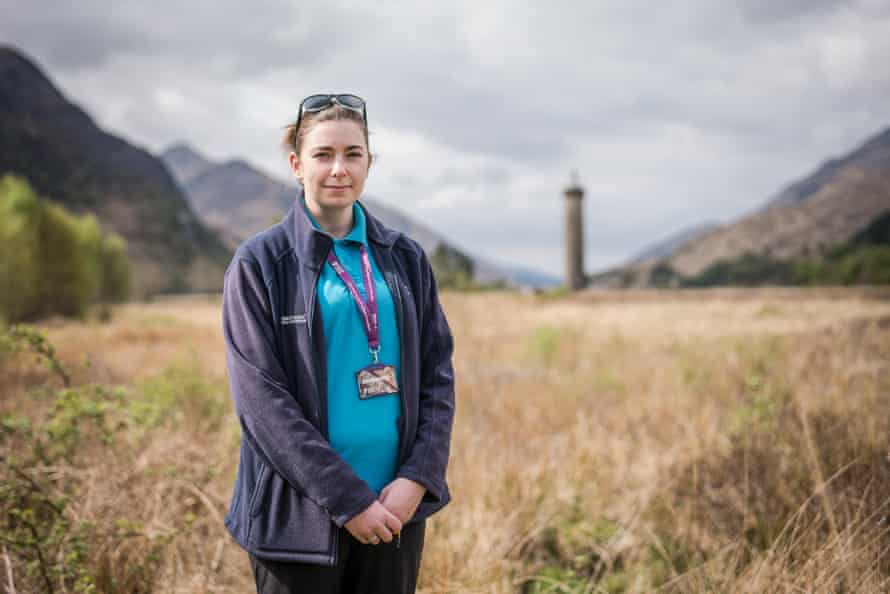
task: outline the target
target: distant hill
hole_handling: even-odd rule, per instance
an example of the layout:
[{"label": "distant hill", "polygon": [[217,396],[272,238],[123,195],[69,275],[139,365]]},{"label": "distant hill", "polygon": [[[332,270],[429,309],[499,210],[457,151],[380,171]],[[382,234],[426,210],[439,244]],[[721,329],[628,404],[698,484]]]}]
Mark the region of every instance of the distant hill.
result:
[{"label": "distant hill", "polygon": [[560,286],[563,282],[562,278],[554,275],[545,273],[532,269],[507,265],[502,265],[500,269],[504,271],[511,285],[519,287],[552,288]]},{"label": "distant hill", "polygon": [[[295,197],[296,185],[277,180],[241,160],[232,160],[221,163],[213,162],[188,145],[179,143],[168,148],[160,156],[188,197],[193,209],[210,226],[222,233],[233,246],[277,221],[285,214]],[[495,265],[469,255],[429,227],[372,197],[362,197],[362,203],[387,226],[400,230],[419,243],[431,257],[438,253],[443,256],[440,260],[463,262],[465,258],[472,263],[473,280],[480,283],[495,283],[501,281],[514,285],[548,284],[549,277],[524,270]]]},{"label": "distant hill", "polygon": [[[685,277],[694,277],[719,262],[737,260],[746,254],[760,256],[779,261],[800,258],[821,258],[835,246],[845,243],[858,232],[890,210],[890,128],[871,138],[847,155],[827,162],[811,174],[795,182],[770,199],[765,207],[731,224],[711,230],[677,247],[668,258],[654,258],[635,264],[636,284],[649,284],[653,270],[671,271]],[[621,272],[626,277],[629,270]]]},{"label": "distant hill", "polygon": [[188,184],[198,176],[213,166],[213,164],[184,144],[175,144],[167,149],[160,157],[171,172],[179,185]]},{"label": "distant hill", "polygon": [[644,248],[631,259],[631,263],[639,262],[651,259],[657,259],[669,257],[676,250],[687,243],[718,228],[720,224],[712,222],[706,222],[689,227],[666,237],[653,244]]},{"label": "distant hill", "polygon": [[867,141],[861,146],[846,156],[830,160],[821,165],[815,172],[791,184],[776,195],[768,200],[765,208],[798,204],[810,198],[832,182],[843,169],[850,167],[854,167],[866,172],[879,175],[886,174],[890,163],[890,127]]},{"label": "distant hill", "polygon": [[817,258],[776,259],[767,255],[747,253],[733,260],[722,260],[710,266],[700,274],[690,278],[677,278],[671,275],[671,271],[663,267],[657,267],[654,275],[665,286],[709,287],[718,286],[781,286],[785,285],[810,286],[849,285],[890,285],[890,210],[845,242],[835,246],[825,254]]},{"label": "distant hill", "polygon": [[232,248],[236,247],[240,242],[277,222],[287,210],[294,195],[295,189],[269,177],[242,160],[231,160],[220,163],[209,160],[187,145],[177,144],[164,151],[160,156],[182,189],[195,213],[209,226],[220,232]]},{"label": "distant hill", "polygon": [[38,66],[13,48],[0,46],[0,172],[15,172],[26,178],[38,193],[78,213],[93,212],[106,230],[115,231],[126,239],[130,258],[134,267],[133,289],[135,296],[160,292],[221,289],[224,270],[231,254],[216,235],[201,223],[163,164],[150,153],[100,129],[84,111],[67,100]]}]

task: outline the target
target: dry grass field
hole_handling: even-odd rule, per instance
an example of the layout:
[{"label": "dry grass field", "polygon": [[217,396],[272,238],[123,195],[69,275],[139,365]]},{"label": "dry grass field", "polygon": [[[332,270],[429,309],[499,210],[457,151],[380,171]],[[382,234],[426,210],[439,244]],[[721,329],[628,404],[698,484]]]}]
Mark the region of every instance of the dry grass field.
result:
[{"label": "dry grass field", "polygon": [[[890,292],[873,289],[592,293],[554,298],[502,293],[446,294],[443,301],[456,339],[457,412],[449,477],[455,501],[429,522],[421,579],[423,593],[742,592],[890,592],[890,460]],[[184,298],[117,307],[110,323],[49,320],[38,325],[56,351],[42,358],[26,347],[0,349],[0,411],[3,415],[0,501],[4,509],[0,590],[72,592],[251,592],[253,583],[247,560],[222,527],[237,462],[238,429],[229,399],[217,298]],[[41,359],[59,360],[69,377],[47,368]]]}]

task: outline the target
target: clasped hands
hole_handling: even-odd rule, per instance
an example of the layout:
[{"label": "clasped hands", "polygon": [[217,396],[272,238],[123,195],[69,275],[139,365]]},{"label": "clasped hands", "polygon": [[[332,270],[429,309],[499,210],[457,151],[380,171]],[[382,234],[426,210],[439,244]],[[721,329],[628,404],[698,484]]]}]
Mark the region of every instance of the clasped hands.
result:
[{"label": "clasped hands", "polygon": [[345,523],[344,527],[359,541],[366,544],[377,544],[382,541],[388,543],[392,541],[394,535],[399,535],[403,525],[412,518],[426,491],[425,487],[414,481],[404,478],[396,478],[382,490],[377,500],[362,512]]}]

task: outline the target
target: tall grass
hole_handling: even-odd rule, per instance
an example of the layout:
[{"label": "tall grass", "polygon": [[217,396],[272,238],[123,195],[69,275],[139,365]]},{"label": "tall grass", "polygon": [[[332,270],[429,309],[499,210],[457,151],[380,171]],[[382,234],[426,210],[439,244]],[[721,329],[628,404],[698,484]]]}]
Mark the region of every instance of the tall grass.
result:
[{"label": "tall grass", "polygon": [[[887,458],[890,392],[890,302],[856,290],[826,293],[804,290],[640,294],[540,300],[511,294],[446,294],[445,305],[456,339],[457,417],[449,476],[455,501],[430,521],[421,577],[422,592],[881,592],[890,589],[887,528],[890,468]],[[238,432],[227,393],[217,299],[120,306],[111,325],[54,321],[42,326],[69,376],[71,388],[27,348],[0,356],[2,413],[9,424],[32,431],[1,442],[4,452],[26,452],[37,434],[42,440],[62,411],[98,412],[107,433],[82,431],[71,459],[21,468],[53,496],[67,493],[66,524],[94,530],[72,562],[81,573],[50,576],[73,592],[81,576],[100,592],[248,592],[253,584],[246,558],[221,527],[237,461]],[[5,545],[6,560],[20,592],[44,582],[29,551]],[[79,391],[82,404],[58,400],[65,390]],[[52,543],[55,554],[71,545],[71,537]]]}]

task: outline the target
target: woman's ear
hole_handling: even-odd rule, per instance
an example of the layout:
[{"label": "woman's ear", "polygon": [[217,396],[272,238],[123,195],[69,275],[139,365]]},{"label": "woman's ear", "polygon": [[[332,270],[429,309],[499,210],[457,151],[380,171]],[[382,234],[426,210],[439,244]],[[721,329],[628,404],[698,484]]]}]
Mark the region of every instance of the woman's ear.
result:
[{"label": "woman's ear", "polygon": [[293,174],[296,179],[302,182],[302,177],[301,164],[295,152],[291,151],[288,158],[289,164]]},{"label": "woman's ear", "polygon": [[375,155],[374,154],[369,152],[368,155],[368,168],[369,170],[371,166],[375,159]]}]

